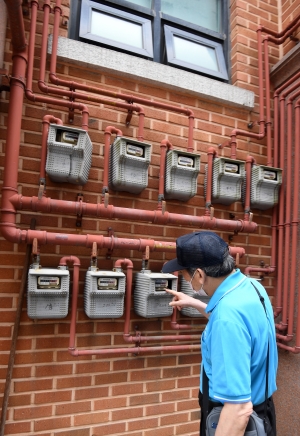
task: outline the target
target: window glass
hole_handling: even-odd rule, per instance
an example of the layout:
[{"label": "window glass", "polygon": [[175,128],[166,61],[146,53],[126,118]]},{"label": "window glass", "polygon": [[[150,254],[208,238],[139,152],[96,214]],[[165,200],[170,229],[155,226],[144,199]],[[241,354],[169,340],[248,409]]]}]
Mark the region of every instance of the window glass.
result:
[{"label": "window glass", "polygon": [[142,29],[142,25],[114,16],[109,15],[95,10],[92,11],[91,28],[91,33],[114,41],[121,41],[122,43],[141,48],[143,47]]},{"label": "window glass", "polygon": [[131,3],[133,3],[137,5],[145,7],[150,9],[151,8],[152,0],[127,0]]},{"label": "window glass", "polygon": [[221,32],[221,19],[221,0],[185,0],[187,1],[179,0],[161,0],[161,11],[164,13],[177,18],[197,25],[214,31]]},{"label": "window glass", "polygon": [[179,60],[215,71],[219,71],[218,64],[215,49],[183,38],[178,37],[174,35],[173,41],[174,45],[174,50],[175,58]]}]

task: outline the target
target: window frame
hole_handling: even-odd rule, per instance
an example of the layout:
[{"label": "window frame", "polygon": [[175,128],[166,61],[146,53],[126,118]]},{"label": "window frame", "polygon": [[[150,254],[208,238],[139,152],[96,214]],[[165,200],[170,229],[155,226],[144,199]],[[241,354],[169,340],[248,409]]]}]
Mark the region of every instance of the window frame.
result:
[{"label": "window frame", "polygon": [[[93,0],[97,6],[106,6],[111,8],[118,13],[121,11],[133,14],[135,18],[143,18],[150,21],[152,27],[151,34],[146,36],[153,42],[153,57],[145,52],[141,54],[137,52],[134,47],[127,47],[121,44],[119,47],[111,40],[107,40],[105,45],[98,37],[98,41],[92,39],[88,33],[80,37],[81,7],[82,3],[88,0],[71,0],[69,38],[96,45],[102,46],[109,49],[119,51],[130,55],[147,58],[148,60],[186,70],[193,73],[198,74],[227,83],[231,83],[231,64],[229,30],[229,0],[221,0],[221,27],[219,32],[206,28],[197,25],[169,15],[165,13],[160,12],[161,0],[151,0],[151,9],[136,4],[126,0]],[[209,70],[207,72],[201,71],[198,68],[194,69],[193,65],[187,66],[176,65],[167,61],[166,44],[164,32],[164,25],[168,25],[175,28],[186,32],[192,36],[199,36],[205,39],[209,42],[214,42],[218,43],[221,50],[225,65],[225,74],[222,76],[215,71]]]},{"label": "window frame", "polygon": [[[170,65],[176,65],[188,70],[197,71],[204,74],[204,75],[217,77],[223,80],[228,80],[227,70],[222,46],[220,42],[213,41],[212,39],[205,38],[201,36],[193,34],[171,26],[164,24],[163,27],[164,28],[166,56],[167,62]],[[218,66],[218,71],[210,69],[178,59],[175,55],[174,40],[174,36],[177,36],[181,38],[198,44],[204,46],[208,47],[214,50]]]},{"label": "window frame", "polygon": [[[79,29],[79,37],[82,38],[91,40],[109,47],[115,47],[122,50],[131,52],[149,58],[153,59],[152,31],[151,20],[139,15],[135,15],[125,11],[101,4],[91,0],[82,0]],[[91,22],[92,14],[95,10],[111,16],[119,18],[132,23],[140,25],[142,30],[142,41],[143,47],[141,48],[120,42],[121,41],[109,39],[93,33],[91,31]]]}]

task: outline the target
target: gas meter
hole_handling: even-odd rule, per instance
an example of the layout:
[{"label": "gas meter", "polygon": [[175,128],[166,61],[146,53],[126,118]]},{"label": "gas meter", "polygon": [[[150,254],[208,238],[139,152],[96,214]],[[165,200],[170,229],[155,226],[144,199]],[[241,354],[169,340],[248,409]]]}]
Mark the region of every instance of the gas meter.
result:
[{"label": "gas meter", "polygon": [[57,319],[64,318],[68,315],[69,295],[69,286],[70,278],[68,269],[40,268],[34,268],[30,267],[28,274],[27,305],[27,313],[30,319]]},{"label": "gas meter", "polygon": [[251,201],[250,206],[257,209],[264,210],[271,208],[278,203],[278,196],[280,187],[282,183],[282,169],[265,166],[253,165],[252,169],[251,178]]},{"label": "gas meter", "polygon": [[111,271],[98,270],[97,268],[91,268],[87,271],[86,275],[84,291],[84,307],[86,315],[90,318],[118,318],[122,316],[124,311],[125,281],[125,275],[123,272],[115,270]]},{"label": "gas meter", "polygon": [[167,153],[166,160],[165,183],[165,198],[186,201],[196,195],[197,191],[197,179],[200,168],[200,155],[171,149]]},{"label": "gas meter", "polygon": [[[212,201],[222,204],[229,205],[236,201],[240,200],[242,195],[241,188],[245,173],[245,162],[221,157],[213,160],[212,190]],[[207,182],[208,184],[207,173],[208,165],[205,166],[205,183],[204,187],[206,196]]]},{"label": "gas meter", "polygon": [[111,189],[118,191],[124,191],[132,193],[139,193],[148,186],[148,168],[150,163],[151,153],[151,144],[138,141],[123,137],[117,137],[111,146],[110,163],[110,172],[109,185]]},{"label": "gas meter", "polygon": [[[193,291],[191,288],[189,283],[181,276],[181,292],[191,297],[198,299],[207,304],[209,303],[210,297],[208,297],[206,293],[202,290],[198,292]],[[182,307],[181,311],[180,313],[185,316],[197,318],[202,317],[204,316],[196,309],[192,307]]]},{"label": "gas meter", "polygon": [[177,285],[177,277],[171,274],[163,273],[153,273],[149,270],[142,270],[141,272],[136,274],[135,288],[134,293],[134,307],[136,314],[146,318],[163,317],[170,316],[174,310],[169,304],[172,300],[173,296],[165,291],[165,287],[176,291]]},{"label": "gas meter", "polygon": [[47,152],[46,171],[50,179],[54,182],[66,182],[78,185],[82,185],[87,182],[92,160],[92,144],[88,134],[85,130],[72,128],[54,124],[50,124],[47,145]]}]

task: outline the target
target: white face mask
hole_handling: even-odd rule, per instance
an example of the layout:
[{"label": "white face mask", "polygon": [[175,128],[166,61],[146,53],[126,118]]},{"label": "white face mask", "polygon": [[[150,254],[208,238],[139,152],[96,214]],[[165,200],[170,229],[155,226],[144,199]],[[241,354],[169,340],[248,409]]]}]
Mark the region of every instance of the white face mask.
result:
[{"label": "white face mask", "polygon": [[188,283],[191,289],[195,292],[193,287],[192,282],[194,278],[196,271],[198,270],[196,269],[193,274],[189,282]]},{"label": "white face mask", "polygon": [[202,286],[200,290],[196,291],[194,290],[195,293],[199,295],[204,297],[209,295],[204,291],[203,286]]}]

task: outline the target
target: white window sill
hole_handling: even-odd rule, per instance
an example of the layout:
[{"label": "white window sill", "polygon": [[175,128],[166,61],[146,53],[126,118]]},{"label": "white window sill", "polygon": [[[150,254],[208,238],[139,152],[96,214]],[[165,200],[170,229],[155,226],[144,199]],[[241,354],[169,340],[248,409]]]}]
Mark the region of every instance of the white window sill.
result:
[{"label": "white window sill", "polygon": [[[250,91],[231,85],[227,84],[189,72],[126,54],[81,42],[62,37],[59,37],[57,54],[59,60],[69,63],[73,63],[93,71],[98,71],[105,74],[112,74],[115,76],[138,81],[145,83],[149,85],[171,89],[177,92],[192,95],[198,98],[219,102],[223,104],[236,106],[251,110],[254,106],[254,93]],[[51,53],[52,47],[52,35],[49,36],[48,52]]]}]

